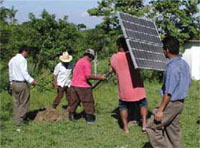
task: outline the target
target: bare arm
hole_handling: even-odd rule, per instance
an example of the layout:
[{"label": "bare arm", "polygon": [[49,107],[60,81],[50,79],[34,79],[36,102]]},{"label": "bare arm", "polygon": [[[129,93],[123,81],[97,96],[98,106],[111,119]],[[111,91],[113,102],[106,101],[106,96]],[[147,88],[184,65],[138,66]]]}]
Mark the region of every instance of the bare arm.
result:
[{"label": "bare arm", "polygon": [[88,79],[86,80],[105,80],[105,76],[96,76],[93,75],[85,77]]},{"label": "bare arm", "polygon": [[170,95],[168,94],[164,94],[162,101],[156,113],[155,114],[155,120],[160,121],[161,121],[163,116],[163,112],[169,102],[170,98]]},{"label": "bare arm", "polygon": [[57,76],[53,74],[53,83],[55,88],[58,88],[57,81]]}]

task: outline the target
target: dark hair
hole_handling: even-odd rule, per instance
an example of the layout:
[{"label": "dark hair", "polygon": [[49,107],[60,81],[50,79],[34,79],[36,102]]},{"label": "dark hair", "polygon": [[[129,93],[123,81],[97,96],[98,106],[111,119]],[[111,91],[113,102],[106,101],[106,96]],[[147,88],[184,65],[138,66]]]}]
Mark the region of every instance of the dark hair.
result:
[{"label": "dark hair", "polygon": [[126,41],[124,37],[119,37],[121,38],[118,38],[116,42],[117,46],[121,47],[125,50],[123,51],[128,51],[128,47]]},{"label": "dark hair", "polygon": [[162,42],[163,42],[163,49],[166,50],[168,49],[171,54],[175,54],[178,55],[179,53],[179,42],[177,38],[173,37],[168,37],[164,38]]},{"label": "dark hair", "polygon": [[22,53],[24,51],[29,52],[30,51],[30,47],[26,46],[27,45],[22,45],[19,49],[19,51],[17,52]]},{"label": "dark hair", "polygon": [[95,57],[92,55],[88,53],[84,53],[84,56],[88,56],[90,59],[94,60]]}]

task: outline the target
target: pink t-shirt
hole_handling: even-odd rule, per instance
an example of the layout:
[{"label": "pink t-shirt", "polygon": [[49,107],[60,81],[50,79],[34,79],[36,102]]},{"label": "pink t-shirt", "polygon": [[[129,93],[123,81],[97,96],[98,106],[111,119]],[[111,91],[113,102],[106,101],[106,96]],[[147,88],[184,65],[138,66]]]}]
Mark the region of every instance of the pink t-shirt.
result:
[{"label": "pink t-shirt", "polygon": [[114,54],[111,59],[111,65],[115,72],[117,76],[118,80],[119,98],[120,100],[134,102],[134,101],[138,101],[146,97],[146,93],[144,87],[143,82],[140,75],[140,71],[135,69],[131,59],[130,54],[129,52],[119,52],[115,54]]},{"label": "pink t-shirt", "polygon": [[85,77],[90,76],[91,76],[91,64],[89,60],[88,61],[87,57],[82,57],[84,58],[79,59],[76,64],[74,69],[72,79],[71,86],[80,87],[87,87],[85,88],[91,87],[87,82],[87,78]]}]

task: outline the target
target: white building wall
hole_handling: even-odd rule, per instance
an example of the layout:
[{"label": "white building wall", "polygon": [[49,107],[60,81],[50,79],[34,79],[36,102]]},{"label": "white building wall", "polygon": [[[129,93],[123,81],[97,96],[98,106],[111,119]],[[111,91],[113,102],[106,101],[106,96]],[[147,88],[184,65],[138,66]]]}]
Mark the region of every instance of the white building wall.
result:
[{"label": "white building wall", "polygon": [[[193,80],[200,80],[200,46],[199,44],[195,44],[189,48],[185,49],[185,53],[184,51],[182,58],[187,62],[190,67],[191,76]],[[187,46],[185,47],[190,47],[188,46]]]}]

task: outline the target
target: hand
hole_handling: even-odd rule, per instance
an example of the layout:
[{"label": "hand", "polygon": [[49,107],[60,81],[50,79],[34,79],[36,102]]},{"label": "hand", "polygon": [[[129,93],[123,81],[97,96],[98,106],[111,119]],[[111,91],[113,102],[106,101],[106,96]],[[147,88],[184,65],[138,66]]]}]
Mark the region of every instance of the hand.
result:
[{"label": "hand", "polygon": [[111,67],[110,66],[109,72],[112,73],[113,72],[113,68]]},{"label": "hand", "polygon": [[155,120],[160,122],[161,121],[162,121],[163,116],[163,112],[158,110],[157,111],[155,114]]},{"label": "hand", "polygon": [[32,83],[30,84],[34,86],[38,84],[37,81],[34,80],[31,82]]},{"label": "hand", "polygon": [[100,77],[100,80],[105,80],[106,79],[105,75],[104,75]]}]

